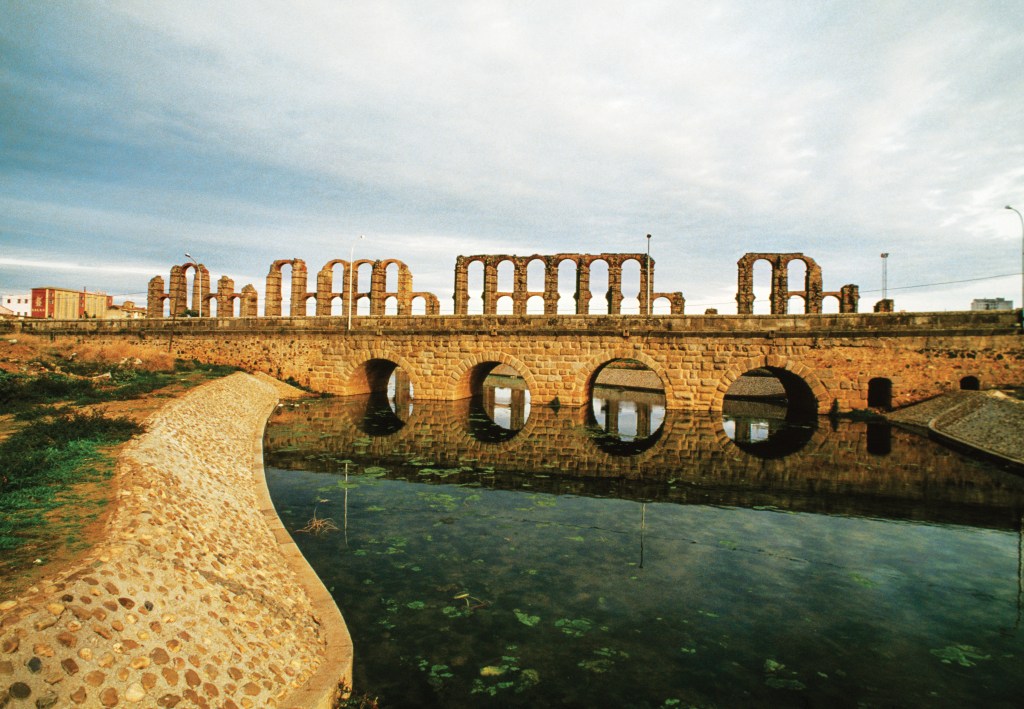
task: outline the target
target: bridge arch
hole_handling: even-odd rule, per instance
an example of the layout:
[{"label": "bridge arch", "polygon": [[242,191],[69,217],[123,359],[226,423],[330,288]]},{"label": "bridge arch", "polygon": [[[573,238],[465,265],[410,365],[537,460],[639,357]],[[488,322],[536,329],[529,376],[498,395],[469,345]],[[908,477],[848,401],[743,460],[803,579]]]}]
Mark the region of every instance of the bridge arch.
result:
[{"label": "bridge arch", "polygon": [[785,390],[791,410],[810,413],[828,414],[831,403],[828,390],[810,368],[777,355],[767,355],[735,361],[724,375],[712,398],[711,411],[721,411],[726,393],[734,382],[746,373],[756,369],[766,369],[776,376]]},{"label": "bridge arch", "polygon": [[[500,364],[504,364],[512,368],[523,377],[528,389],[536,395],[538,389],[538,383],[533,373],[527,365],[519,359],[513,356],[498,352],[489,352],[469,356],[461,360],[452,370],[452,378],[455,383],[452,399],[466,399],[472,397],[483,381],[493,368]],[[485,365],[494,365],[489,367]]]},{"label": "bridge arch", "polygon": [[395,369],[401,369],[408,377],[413,390],[416,391],[420,382],[420,374],[406,358],[384,348],[373,347],[357,351],[346,356],[344,365],[337,372],[344,383],[343,390],[348,394],[370,394],[386,392],[389,378]]},{"label": "bridge arch", "polygon": [[580,405],[588,405],[592,397],[593,387],[599,373],[608,364],[616,360],[633,360],[643,364],[657,375],[667,396],[670,390],[668,377],[662,365],[650,356],[639,350],[627,347],[613,347],[602,352],[581,363],[572,386],[573,392],[578,392]]}]

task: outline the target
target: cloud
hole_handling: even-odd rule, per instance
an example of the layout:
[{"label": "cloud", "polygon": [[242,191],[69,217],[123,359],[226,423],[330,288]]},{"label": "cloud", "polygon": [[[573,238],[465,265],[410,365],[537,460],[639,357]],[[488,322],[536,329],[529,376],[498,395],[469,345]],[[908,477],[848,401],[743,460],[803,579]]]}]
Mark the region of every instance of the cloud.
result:
[{"label": "cloud", "polygon": [[[735,283],[735,261],[746,251],[803,251],[822,263],[827,286],[878,281],[878,252],[891,251],[894,276],[914,283],[1001,273],[1017,234],[998,211],[1024,194],[1024,78],[1019,71],[1024,10],[995,3],[866,3],[819,6],[726,2],[709,5],[653,2],[568,4],[491,2],[460,4],[304,2],[301,13],[286,3],[122,3],[54,8],[35,3],[11,3],[0,37],[10,58],[0,70],[0,87],[13,98],[0,109],[0,124],[12,139],[0,151],[0,227],[20,258],[36,258],[33,243],[70,255],[121,252],[169,265],[188,249],[228,272],[261,273],[277,258],[303,257],[310,265],[346,255],[352,236],[367,233],[373,257],[400,257],[445,302],[457,254],[643,251],[645,233],[654,233],[660,290],[683,290],[691,301],[717,302]],[[959,291],[940,293],[942,305],[968,307]]]}]

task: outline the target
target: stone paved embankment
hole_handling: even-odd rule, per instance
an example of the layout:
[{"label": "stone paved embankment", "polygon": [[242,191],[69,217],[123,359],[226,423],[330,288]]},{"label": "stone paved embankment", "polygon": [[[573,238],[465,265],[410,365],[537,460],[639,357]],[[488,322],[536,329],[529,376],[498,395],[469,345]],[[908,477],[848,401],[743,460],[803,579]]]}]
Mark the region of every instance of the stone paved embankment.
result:
[{"label": "stone paved embankment", "polygon": [[147,422],[147,432],[127,445],[117,462],[116,501],[104,541],[79,563],[14,598],[0,599],[0,707],[116,707],[328,707],[339,682],[351,680],[351,642],[338,609],[280,524],[265,488],[261,456],[261,438],[266,419],[279,399],[296,391],[270,378],[239,373],[201,387],[164,407]]},{"label": "stone paved embankment", "polygon": [[939,437],[977,450],[990,456],[1024,466],[1024,440],[1021,435],[1024,430],[1024,401],[997,391],[956,391],[893,413],[888,418],[897,422],[926,427]]}]

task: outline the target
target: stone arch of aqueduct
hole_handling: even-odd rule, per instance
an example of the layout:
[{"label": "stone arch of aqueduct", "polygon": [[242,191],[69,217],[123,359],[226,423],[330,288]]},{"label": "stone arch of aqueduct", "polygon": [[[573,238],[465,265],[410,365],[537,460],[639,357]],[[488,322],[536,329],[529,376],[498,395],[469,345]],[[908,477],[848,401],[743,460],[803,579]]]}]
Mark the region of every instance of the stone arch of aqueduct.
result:
[{"label": "stone arch of aqueduct", "polygon": [[[417,399],[456,400],[468,397],[488,370],[503,363],[522,375],[535,405],[585,406],[597,372],[611,360],[628,359],[643,363],[662,379],[668,409],[719,410],[731,383],[750,370],[767,367],[789,391],[820,413],[869,408],[872,386],[884,382],[888,405],[899,406],[959,388],[965,380],[984,388],[1018,383],[1024,360],[1024,341],[1014,312],[893,313],[890,300],[880,302],[873,313],[858,313],[857,285],[825,292],[818,264],[803,254],[746,254],[738,263],[737,315],[685,314],[682,294],[654,291],[654,263],[643,254],[558,254],[551,256],[460,256],[455,264],[454,315],[438,315],[438,297],[413,290],[411,273],[402,261],[328,261],[318,273],[315,290],[310,290],[306,265],[299,259],[274,261],[267,275],[263,315],[258,314],[259,295],[251,284],[236,291],[233,280],[223,275],[211,292],[209,271],[200,263],[172,266],[167,290],[161,276],[150,281],[147,319],[139,321],[27,321],[15,327],[60,337],[111,339],[135,338],[160,343],[180,357],[234,365],[288,379],[320,391],[346,395],[378,391],[396,366],[411,383]],[[771,266],[771,314],[753,315],[753,267],[764,260]],[[640,270],[639,314],[621,314],[623,268],[632,261]],[[598,260],[607,265],[606,315],[589,315],[591,269]],[[567,261],[573,265],[576,313],[558,314],[559,272]],[[470,270],[483,268],[482,314],[468,315]],[[542,263],[544,289],[529,290],[527,273]],[[789,267],[798,260],[804,268],[804,281],[790,290]],[[511,263],[512,289],[499,291],[497,273]],[[282,315],[284,269],[290,270],[289,315]],[[670,303],[669,314],[646,314],[657,297]],[[840,313],[822,313],[822,301],[832,296],[838,300]],[[527,301],[540,298],[545,313],[527,314]],[[501,298],[512,299],[512,315],[495,313]],[[793,299],[804,302],[804,313],[787,313]],[[361,301],[363,315],[352,306]]]}]

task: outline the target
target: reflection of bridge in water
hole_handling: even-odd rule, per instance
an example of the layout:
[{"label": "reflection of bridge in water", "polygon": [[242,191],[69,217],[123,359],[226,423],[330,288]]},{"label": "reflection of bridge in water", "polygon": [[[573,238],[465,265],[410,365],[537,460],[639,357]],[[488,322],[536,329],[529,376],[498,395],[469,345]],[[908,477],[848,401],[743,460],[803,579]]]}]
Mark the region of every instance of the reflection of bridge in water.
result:
[{"label": "reflection of bridge in water", "polygon": [[[627,499],[736,506],[768,506],[787,510],[915,519],[1016,529],[1024,506],[1024,479],[976,462],[911,433],[881,425],[817,419],[791,430],[781,449],[766,451],[729,437],[720,416],[667,410],[662,427],[634,445],[602,434],[589,409],[534,407],[519,433],[495,426],[476,399],[456,402],[418,402],[400,420],[383,397],[321,400],[279,410],[266,430],[265,447],[268,464],[281,468],[335,472],[343,469],[342,460],[373,461],[388,468],[392,476],[456,484],[475,484],[558,494],[613,495]],[[480,468],[489,471],[481,481]]]}]

